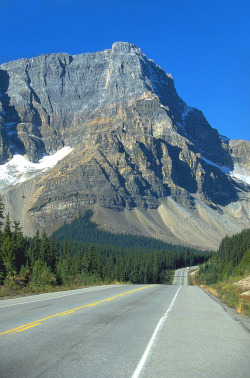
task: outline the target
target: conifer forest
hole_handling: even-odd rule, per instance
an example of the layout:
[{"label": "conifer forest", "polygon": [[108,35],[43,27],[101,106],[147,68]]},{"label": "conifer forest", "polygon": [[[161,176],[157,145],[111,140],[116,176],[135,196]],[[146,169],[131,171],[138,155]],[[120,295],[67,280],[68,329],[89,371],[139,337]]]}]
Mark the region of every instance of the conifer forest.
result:
[{"label": "conifer forest", "polygon": [[42,291],[50,287],[77,287],[87,285],[117,282],[146,283],[171,283],[174,270],[183,267],[200,264],[207,260],[212,254],[208,252],[197,251],[181,246],[176,246],[162,242],[158,240],[140,236],[117,234],[112,234],[98,229],[96,225],[90,221],[92,213],[88,211],[70,224],[66,224],[49,237],[45,232],[39,233],[39,231],[31,238],[25,237],[18,221],[10,219],[9,215],[4,216],[4,208],[2,200],[0,201],[0,285],[14,285],[21,289],[27,288],[32,292]]}]

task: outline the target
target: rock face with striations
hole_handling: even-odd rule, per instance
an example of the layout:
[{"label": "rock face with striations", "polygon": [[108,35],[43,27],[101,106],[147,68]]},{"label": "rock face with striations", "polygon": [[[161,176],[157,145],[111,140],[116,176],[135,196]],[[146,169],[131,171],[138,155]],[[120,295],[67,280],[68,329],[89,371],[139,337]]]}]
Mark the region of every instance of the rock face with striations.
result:
[{"label": "rock face with striations", "polygon": [[[117,232],[133,232],[161,238],[171,242],[185,243],[202,247],[214,248],[225,233],[237,232],[249,223],[248,184],[233,176],[235,165],[249,175],[249,163],[244,152],[249,151],[249,141],[230,141],[226,138],[221,138],[217,130],[211,127],[201,111],[188,106],[177,94],[172,77],[145,56],[137,46],[117,41],[109,51],[72,56],[65,54],[52,54],[30,59],[24,59],[4,64],[0,68],[0,161],[3,166],[17,153],[36,164],[45,154],[51,155],[68,145],[74,150],[54,167],[30,180],[2,190],[7,210],[14,213],[13,201],[19,206],[18,216],[28,234],[36,228],[46,228],[49,233],[64,222],[72,219],[87,208],[93,208],[95,221],[104,228]],[[180,236],[176,222],[182,221],[183,231]],[[211,236],[212,229],[215,236]]]}]

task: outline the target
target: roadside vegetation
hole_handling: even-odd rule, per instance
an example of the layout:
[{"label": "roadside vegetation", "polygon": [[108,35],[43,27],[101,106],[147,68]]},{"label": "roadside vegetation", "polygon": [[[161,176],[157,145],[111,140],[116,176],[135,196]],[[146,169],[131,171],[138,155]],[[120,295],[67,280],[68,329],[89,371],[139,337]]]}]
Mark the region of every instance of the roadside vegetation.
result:
[{"label": "roadside vegetation", "polygon": [[100,230],[90,221],[91,213],[87,212],[72,224],[64,226],[49,238],[44,231],[41,235],[38,230],[32,239],[25,237],[18,221],[10,221],[9,214],[4,218],[3,205],[0,197],[0,297],[28,294],[70,289],[91,285],[125,282],[136,283],[158,283],[171,284],[175,269],[192,265],[201,264],[209,258],[211,254],[182,247],[175,246],[152,239],[128,235],[115,235]]},{"label": "roadside vegetation", "polygon": [[199,285],[205,288],[218,297],[230,307],[234,308],[242,315],[250,316],[250,303],[246,301],[250,299],[250,293],[246,294],[250,289],[250,229],[247,229],[242,231],[242,232],[231,237],[226,236],[222,241],[216,254],[203,264],[196,273],[191,275],[191,279],[193,284]]}]

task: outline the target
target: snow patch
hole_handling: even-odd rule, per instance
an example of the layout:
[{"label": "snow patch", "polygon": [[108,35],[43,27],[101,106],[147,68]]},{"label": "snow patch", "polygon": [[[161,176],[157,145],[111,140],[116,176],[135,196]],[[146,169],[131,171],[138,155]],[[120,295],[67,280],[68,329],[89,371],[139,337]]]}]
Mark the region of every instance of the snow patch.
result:
[{"label": "snow patch", "polygon": [[43,139],[39,137],[32,134],[28,134],[28,136],[41,140],[43,140]]},{"label": "snow patch", "polygon": [[52,155],[47,155],[40,159],[38,163],[33,163],[27,160],[24,156],[16,154],[10,161],[3,165],[0,165],[0,189],[4,189],[10,185],[14,185],[18,184],[47,171],[55,166],[56,164],[73,150],[71,147],[64,147]]},{"label": "snow patch", "polygon": [[223,173],[230,175],[231,178],[234,179],[239,180],[249,185],[250,185],[250,176],[249,176],[247,171],[236,164],[233,171],[231,170],[227,167],[223,166],[219,166],[207,159],[202,156],[200,157],[208,164],[220,169]]},{"label": "snow patch", "polygon": [[211,161],[207,159],[202,156],[200,157],[208,164],[220,169],[220,171],[221,169],[223,173],[229,174],[231,172],[229,168],[224,166],[221,166],[217,165]]},{"label": "snow patch", "polygon": [[230,174],[231,177],[241,181],[249,185],[250,185],[250,177],[248,173],[248,171],[241,167],[237,164],[235,164],[234,169]]}]

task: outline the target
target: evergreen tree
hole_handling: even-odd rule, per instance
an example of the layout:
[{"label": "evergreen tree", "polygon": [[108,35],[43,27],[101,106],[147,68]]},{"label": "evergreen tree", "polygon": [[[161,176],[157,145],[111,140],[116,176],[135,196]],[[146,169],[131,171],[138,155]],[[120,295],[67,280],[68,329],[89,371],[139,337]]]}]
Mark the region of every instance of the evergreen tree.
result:
[{"label": "evergreen tree", "polygon": [[64,240],[63,251],[63,258],[69,260],[70,258],[70,254],[69,250],[70,252],[69,244],[67,239]]},{"label": "evergreen tree", "polygon": [[4,240],[2,244],[1,250],[2,252],[2,258],[3,264],[5,268],[6,274],[8,274],[15,273],[16,269],[15,264],[15,255],[13,249],[13,244],[11,239],[8,235]]},{"label": "evergreen tree", "polygon": [[0,245],[1,247],[1,242],[2,228],[4,221],[4,207],[1,196],[0,197]]},{"label": "evergreen tree", "polygon": [[44,288],[44,287],[49,286],[54,283],[51,268],[47,266],[45,262],[40,258],[36,260],[33,266],[32,270],[31,279],[31,283],[32,285]]},{"label": "evergreen tree", "polygon": [[20,222],[14,221],[13,224],[14,224],[14,228],[12,234],[12,238],[13,252],[15,256],[15,260],[17,272],[19,272],[21,268],[22,265],[25,265],[26,261],[25,253],[26,251],[26,245],[25,240],[22,233],[20,225]]},{"label": "evergreen tree", "polygon": [[56,273],[59,283],[66,284],[68,283],[70,277],[69,272],[70,271],[71,259],[70,255],[68,242],[66,238],[64,241],[63,248],[63,254],[60,258],[56,268]]},{"label": "evergreen tree", "polygon": [[96,260],[96,270],[98,274],[102,279],[103,277],[103,259],[101,254],[100,251],[97,255]]},{"label": "evergreen tree", "polygon": [[88,254],[88,272],[92,274],[97,272],[97,260],[95,251],[94,246],[91,246]]},{"label": "evergreen tree", "polygon": [[54,236],[53,234],[50,240],[49,259],[49,265],[51,268],[54,273],[56,270],[56,266],[59,260],[59,251],[58,244]]},{"label": "evergreen tree", "polygon": [[88,272],[89,268],[89,262],[87,254],[84,254],[82,257],[81,263],[82,269],[84,272]]},{"label": "evergreen tree", "polygon": [[51,266],[51,263],[50,246],[49,240],[45,231],[44,229],[42,235],[40,242],[40,258],[48,265],[46,266]]},{"label": "evergreen tree", "polygon": [[4,212],[3,214],[4,207],[1,196],[0,197],[0,286],[3,283],[5,275],[5,270],[3,261],[1,248],[2,244],[2,228],[4,220]]},{"label": "evergreen tree", "polygon": [[36,261],[40,258],[43,262],[43,256],[41,256],[41,240],[39,230],[37,230],[37,231],[34,238],[34,244],[32,249],[31,250],[31,261],[32,265],[34,265]]},{"label": "evergreen tree", "polygon": [[3,237],[3,241],[7,238],[11,239],[12,237],[11,227],[11,223],[9,213],[8,213],[6,217],[4,229],[2,239]]}]

